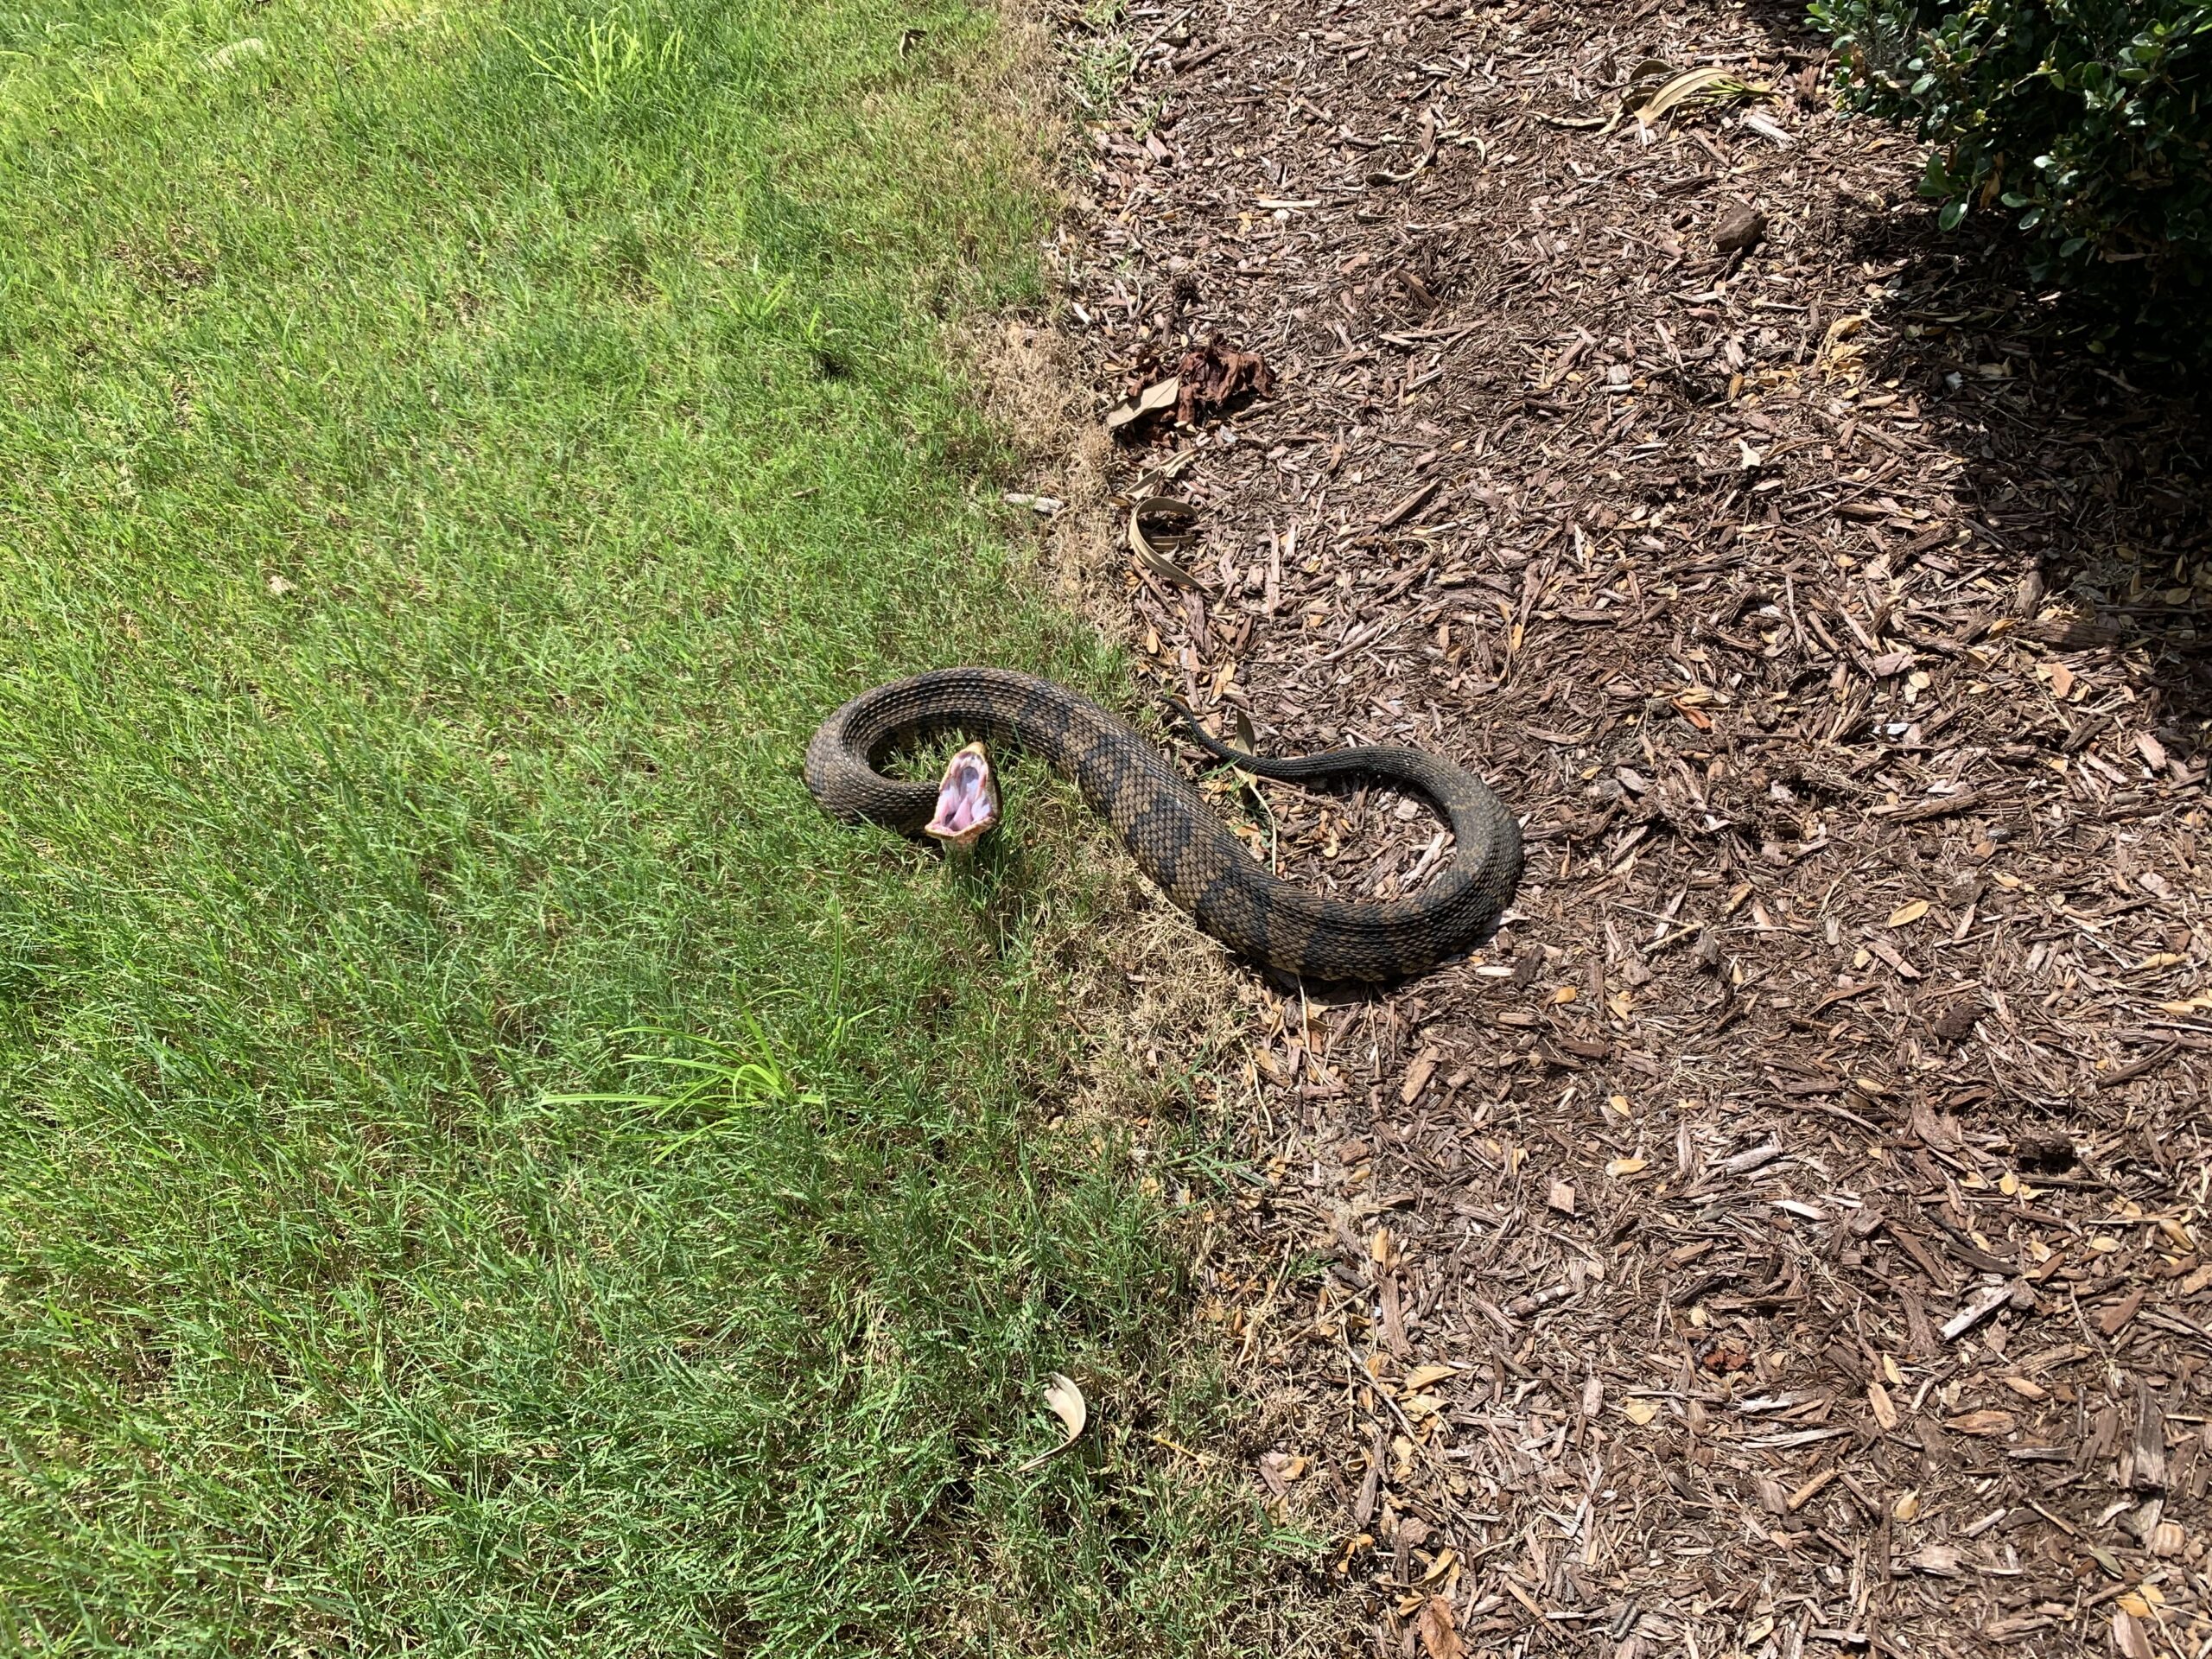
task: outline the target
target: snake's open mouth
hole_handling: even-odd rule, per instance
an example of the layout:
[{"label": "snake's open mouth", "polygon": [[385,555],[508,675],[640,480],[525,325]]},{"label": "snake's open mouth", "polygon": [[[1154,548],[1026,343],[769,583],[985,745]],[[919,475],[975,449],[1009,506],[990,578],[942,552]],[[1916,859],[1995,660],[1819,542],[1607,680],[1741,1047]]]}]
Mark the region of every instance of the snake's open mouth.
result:
[{"label": "snake's open mouth", "polygon": [[979,742],[963,747],[950,760],[941,780],[935,812],[924,831],[949,847],[969,848],[999,821],[1000,806],[995,778],[983,745]]}]

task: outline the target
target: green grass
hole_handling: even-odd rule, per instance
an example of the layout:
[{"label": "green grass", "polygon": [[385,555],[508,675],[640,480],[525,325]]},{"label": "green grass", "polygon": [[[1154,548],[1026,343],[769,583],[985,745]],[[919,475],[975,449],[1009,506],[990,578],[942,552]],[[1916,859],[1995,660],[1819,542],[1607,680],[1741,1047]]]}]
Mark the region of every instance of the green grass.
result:
[{"label": "green grass", "polygon": [[[608,1654],[1205,1651],[1259,1536],[1234,1503],[1160,1460],[1152,1431],[1201,1436],[1217,1401],[1175,1361],[1184,1287],[1128,1158],[1036,1127],[1076,1059],[1055,953],[1091,916],[1064,792],[1037,794],[1021,842],[966,886],[885,836],[827,824],[796,778],[805,733],[844,696],[912,667],[982,658],[1109,683],[1095,645],[1023,588],[990,516],[1002,455],[941,360],[937,319],[1028,293],[1040,215],[981,79],[996,48],[987,13],[952,0],[675,0],[664,7],[52,0],[0,16],[0,1652]],[[1088,1382],[1101,1421],[1077,1452],[1024,1476],[1016,1465],[1054,1438],[1036,1389],[1054,1369]]]}]

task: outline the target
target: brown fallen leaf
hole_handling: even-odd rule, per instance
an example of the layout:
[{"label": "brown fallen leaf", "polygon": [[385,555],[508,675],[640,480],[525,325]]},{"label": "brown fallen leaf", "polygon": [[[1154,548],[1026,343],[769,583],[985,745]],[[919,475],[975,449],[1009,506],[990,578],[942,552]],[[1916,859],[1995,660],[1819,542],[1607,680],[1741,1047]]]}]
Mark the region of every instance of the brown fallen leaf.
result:
[{"label": "brown fallen leaf", "polygon": [[1229,348],[1218,335],[1186,353],[1177,365],[1176,420],[1186,426],[1220,412],[1227,404],[1246,394],[1265,397],[1274,390],[1274,373],[1261,354]]},{"label": "brown fallen leaf", "polygon": [[1422,1608],[1418,1624],[1420,1639],[1427,1659],[1463,1659],[1465,1649],[1455,1627],[1454,1618],[1450,1601],[1441,1595],[1430,1596]]},{"label": "brown fallen leaf", "polygon": [[2155,1651],[2146,1627],[2142,1621],[2123,1609],[2115,1612],[2113,1618],[2112,1631],[2113,1645],[2124,1659],[2154,1659]]},{"label": "brown fallen leaf", "polygon": [[1147,385],[1112,407],[1103,419],[1108,433],[1118,435],[1133,433],[1139,426],[1164,411],[1178,405],[1182,391],[1178,378],[1172,377]]},{"label": "brown fallen leaf", "polygon": [[1274,1451],[1263,1455],[1257,1466],[1260,1477],[1271,1496],[1278,1499],[1287,1497],[1289,1482],[1297,1478],[1304,1472],[1307,1460],[1303,1457],[1280,1451]]},{"label": "brown fallen leaf", "polygon": [[1060,1444],[1020,1465],[1015,1472],[1028,1473],[1069,1448],[1081,1435],[1087,1423],[1087,1403],[1079,1387],[1064,1373],[1054,1372],[1043,1389],[1047,1407],[1059,1421],[1065,1433]]},{"label": "brown fallen leaf", "polygon": [[1160,543],[1192,540],[1198,510],[1190,503],[1163,496],[1154,496],[1136,502],[1132,507],[1126,535],[1129,547],[1142,565],[1172,585],[1188,591],[1203,588],[1199,579],[1173,562],[1161,549]]}]

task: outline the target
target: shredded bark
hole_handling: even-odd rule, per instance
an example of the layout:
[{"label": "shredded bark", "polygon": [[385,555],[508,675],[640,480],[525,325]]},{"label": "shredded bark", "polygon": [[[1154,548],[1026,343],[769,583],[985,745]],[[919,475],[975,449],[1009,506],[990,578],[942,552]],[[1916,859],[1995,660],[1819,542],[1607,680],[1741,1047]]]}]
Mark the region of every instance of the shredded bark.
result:
[{"label": "shredded bark", "polygon": [[[1219,341],[1265,360],[1274,384],[1143,427],[1104,464],[1119,504],[1173,495],[1198,510],[1186,588],[1132,559],[1116,600],[1148,680],[1278,753],[1368,741],[1417,743],[1479,769],[1526,817],[1528,879],[1497,938],[1464,963],[1379,994],[1253,981],[1249,1068],[1223,1096],[1265,1185],[1223,1205],[1203,1271],[1240,1380],[1267,1411],[1253,1490],[1329,1546],[1320,1564],[1378,1654],[2199,1653],[2212,1633],[2204,1556],[2212,1469],[2212,1255],[2203,1238],[2212,1039],[2206,429],[2195,408],[2084,342],[2005,258],[1939,236],[1911,192],[1923,153],[1896,131],[1834,110],[1821,41],[1770,6],[1357,3],[1277,11],[1205,1],[1130,14],[1135,69],[1094,118],[1065,257],[1066,321],[1104,410]],[[1343,896],[1412,893],[1450,854],[1448,835],[1416,802],[1267,786],[1248,823],[1255,855]],[[1729,72],[1647,127],[1633,113],[1672,70]]]}]

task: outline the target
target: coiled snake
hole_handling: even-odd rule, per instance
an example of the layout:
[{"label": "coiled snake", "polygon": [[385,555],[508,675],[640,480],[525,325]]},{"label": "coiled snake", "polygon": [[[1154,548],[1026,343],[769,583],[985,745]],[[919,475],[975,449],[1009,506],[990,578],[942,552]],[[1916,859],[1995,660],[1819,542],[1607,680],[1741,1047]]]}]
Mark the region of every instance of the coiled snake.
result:
[{"label": "coiled snake", "polygon": [[964,845],[995,821],[998,808],[987,760],[975,746],[956,756],[941,785],[887,779],[875,767],[897,746],[953,730],[1039,756],[1072,777],[1090,806],[1109,820],[1147,874],[1206,931],[1234,950],[1288,972],[1325,981],[1385,980],[1418,973],[1465,950],[1484,936],[1509,902],[1522,868],[1517,821],[1484,783],[1459,767],[1411,748],[1371,746],[1285,760],[1250,756],[1226,747],[1191,721],[1195,739],[1211,753],[1259,776],[1298,782],[1357,773],[1409,788],[1426,797],[1448,818],[1457,845],[1452,862],[1415,897],[1388,901],[1344,901],[1316,896],[1272,874],[1208,808],[1196,788],[1123,719],[1052,683],[1015,671],[958,667],[922,674],[868,691],[837,710],[816,731],[806,751],[804,781],[820,804],[834,815]]}]

